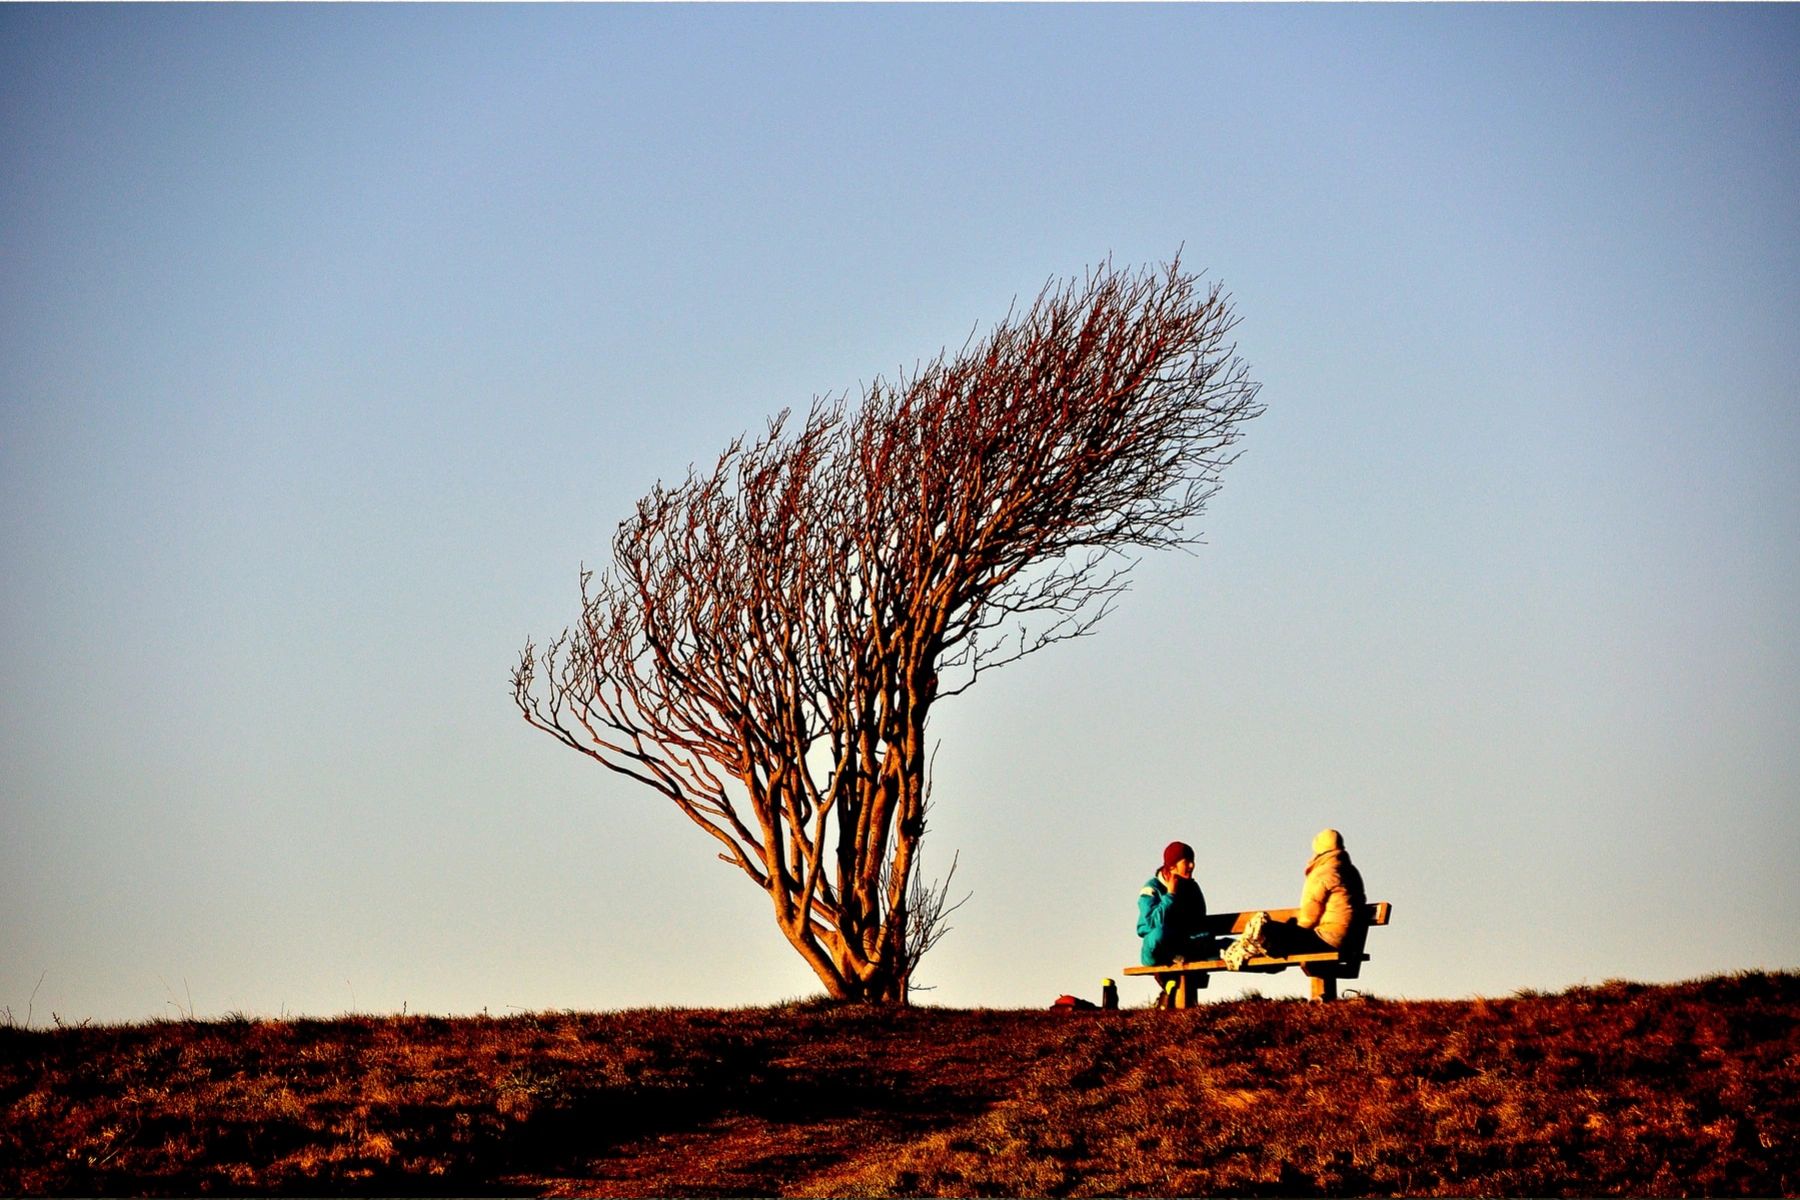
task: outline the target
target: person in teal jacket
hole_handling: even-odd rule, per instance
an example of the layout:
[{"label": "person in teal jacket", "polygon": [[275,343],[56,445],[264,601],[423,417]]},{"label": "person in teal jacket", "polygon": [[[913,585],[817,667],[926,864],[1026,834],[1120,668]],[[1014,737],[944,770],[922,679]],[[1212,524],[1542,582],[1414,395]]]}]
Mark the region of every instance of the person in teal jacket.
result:
[{"label": "person in teal jacket", "polygon": [[1162,868],[1148,880],[1139,892],[1137,931],[1141,941],[1140,961],[1144,966],[1168,965],[1178,960],[1198,961],[1216,957],[1214,937],[1202,930],[1207,908],[1202,890],[1193,878],[1195,859],[1192,847],[1176,840],[1165,848]]}]

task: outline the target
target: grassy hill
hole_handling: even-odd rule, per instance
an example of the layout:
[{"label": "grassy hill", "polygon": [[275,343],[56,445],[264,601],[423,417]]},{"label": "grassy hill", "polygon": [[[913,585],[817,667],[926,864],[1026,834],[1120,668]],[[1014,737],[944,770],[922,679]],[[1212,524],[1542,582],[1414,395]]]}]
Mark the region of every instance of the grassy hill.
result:
[{"label": "grassy hill", "polygon": [[102,1028],[0,1029],[0,1192],[33,1194],[368,1193],[612,1195],[1563,1194],[1796,1194],[1800,1186],[1800,973],[1748,973],[1663,987],[1616,983],[1559,994],[1449,1002],[1235,1000],[1178,1013],[841,1009],[811,1002],[763,1009],[544,1014],[505,1018],[349,1017],[335,1020],[168,1022]]}]

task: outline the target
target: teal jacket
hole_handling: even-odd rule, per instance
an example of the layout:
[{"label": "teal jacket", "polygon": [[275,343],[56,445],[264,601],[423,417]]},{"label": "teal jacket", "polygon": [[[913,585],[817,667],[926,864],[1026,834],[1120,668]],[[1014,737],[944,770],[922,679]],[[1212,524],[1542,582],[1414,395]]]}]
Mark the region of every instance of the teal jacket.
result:
[{"label": "teal jacket", "polygon": [[1176,890],[1172,895],[1158,875],[1152,875],[1139,892],[1137,932],[1142,940],[1141,961],[1149,966],[1158,958],[1168,958],[1161,952],[1166,948],[1172,953],[1185,951],[1196,936],[1203,933],[1203,920],[1206,914],[1206,903],[1201,887],[1191,879],[1178,879]]}]

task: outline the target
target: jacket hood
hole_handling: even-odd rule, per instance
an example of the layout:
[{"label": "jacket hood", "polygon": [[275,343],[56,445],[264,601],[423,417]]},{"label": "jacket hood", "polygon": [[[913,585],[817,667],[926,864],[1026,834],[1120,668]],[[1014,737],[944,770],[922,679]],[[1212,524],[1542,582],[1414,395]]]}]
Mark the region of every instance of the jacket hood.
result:
[{"label": "jacket hood", "polygon": [[1335,864],[1349,861],[1347,851],[1340,850],[1329,850],[1313,855],[1306,865],[1303,874],[1309,875],[1316,869],[1325,864]]},{"label": "jacket hood", "polygon": [[1329,827],[1320,831],[1315,837],[1312,844],[1312,853],[1316,856],[1334,850],[1341,850],[1345,848],[1341,834],[1336,830]]}]

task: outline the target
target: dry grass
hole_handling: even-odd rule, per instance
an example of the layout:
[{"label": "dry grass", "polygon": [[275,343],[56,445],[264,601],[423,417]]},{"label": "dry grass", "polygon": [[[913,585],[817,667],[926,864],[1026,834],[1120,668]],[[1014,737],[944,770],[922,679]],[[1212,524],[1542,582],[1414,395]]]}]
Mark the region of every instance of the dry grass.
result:
[{"label": "dry grass", "polygon": [[1800,1173],[1800,975],[1749,973],[1666,987],[1614,983],[1556,994],[1455,1002],[1239,1000],[1172,1014],[863,1010],[804,1004],[762,1009],[443,1019],[413,1017],[271,1022],[243,1019],[41,1031],[0,1028],[0,1192],[33,1194],[368,1193],[619,1195],[1796,1194]]}]

